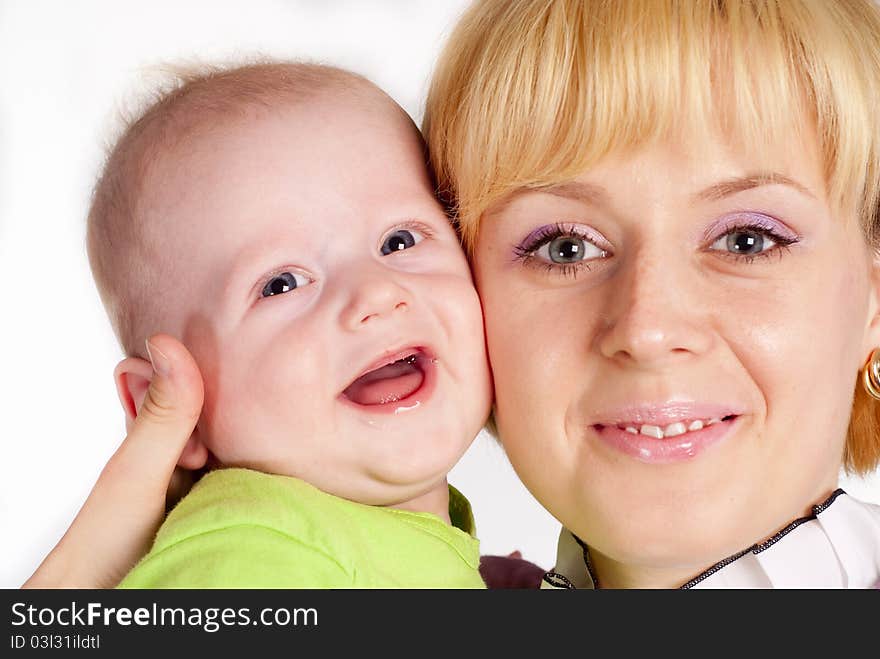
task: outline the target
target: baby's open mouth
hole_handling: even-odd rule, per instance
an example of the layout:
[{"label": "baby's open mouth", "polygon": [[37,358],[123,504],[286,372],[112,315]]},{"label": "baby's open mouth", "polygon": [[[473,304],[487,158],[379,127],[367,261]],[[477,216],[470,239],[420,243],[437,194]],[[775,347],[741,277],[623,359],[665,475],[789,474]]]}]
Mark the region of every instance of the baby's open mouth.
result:
[{"label": "baby's open mouth", "polygon": [[389,357],[389,361],[364,373],[356,379],[342,392],[342,396],[357,404],[366,406],[379,405],[401,401],[420,389],[424,381],[427,364],[430,360],[421,348],[410,348]]}]

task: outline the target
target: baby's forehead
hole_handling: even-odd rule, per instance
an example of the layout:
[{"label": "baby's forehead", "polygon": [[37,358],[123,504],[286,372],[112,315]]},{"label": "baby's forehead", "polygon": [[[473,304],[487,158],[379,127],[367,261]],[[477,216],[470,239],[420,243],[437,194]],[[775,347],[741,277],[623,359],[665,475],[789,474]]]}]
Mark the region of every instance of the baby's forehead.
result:
[{"label": "baby's forehead", "polygon": [[161,246],[152,252],[165,252],[165,259],[195,262],[189,255],[213,246],[217,254],[227,255],[247,250],[255,241],[259,250],[281,232],[293,243],[292,233],[317,243],[320,236],[337,237],[323,220],[329,215],[355,210],[361,219],[369,214],[399,215],[403,206],[416,205],[419,210],[435,202],[420,135],[408,116],[382,93],[330,89],[326,93],[303,99],[282,97],[268,106],[249,107],[192,127],[157,151],[144,180],[140,214],[145,225],[139,239]]},{"label": "baby's forehead", "polygon": [[[344,126],[361,125],[368,120],[378,129],[389,126],[399,126],[403,123],[415,126],[403,109],[383,91],[372,83],[353,74],[342,80],[331,79],[305,89],[293,89],[282,86],[262,91],[258,97],[232,89],[220,89],[212,91],[209,99],[188,99],[169,109],[164,121],[159,122],[152,139],[158,148],[170,148],[195,141],[222,142],[236,129],[246,128],[271,130],[274,124],[266,119],[281,118],[293,121],[292,128],[296,129],[296,118],[311,115],[320,115],[326,122]],[[415,128],[413,138],[420,139],[420,133]],[[309,130],[305,124],[302,130]]]},{"label": "baby's forehead", "polygon": [[[270,107],[247,108],[192,127],[152,148],[141,174],[139,201],[145,210],[160,204],[172,212],[184,198],[199,198],[204,207],[211,207],[211,193],[229,193],[229,187],[251,185],[256,193],[270,185],[280,170],[299,168],[306,176],[290,175],[284,183],[292,191],[315,182],[318,170],[330,174],[324,184],[338,186],[346,176],[377,180],[389,175],[385,167],[367,171],[357,170],[355,162],[366,153],[375,153],[373,160],[390,166],[406,162],[408,167],[397,167],[396,176],[424,180],[427,173],[423,143],[417,129],[399,107],[373,99],[350,98],[339,92],[302,101],[282,97]],[[160,218],[168,212],[153,213]]]},{"label": "baby's forehead", "polygon": [[[144,137],[147,144],[142,145],[145,180],[156,185],[144,185],[141,191],[146,198],[161,191],[169,179],[187,175],[193,159],[206,156],[213,158],[224,156],[234,161],[236,151],[243,153],[252,145],[274,141],[281,134],[299,139],[289,144],[292,156],[310,149],[319,158],[323,146],[327,152],[332,143],[351,143],[351,149],[367,148],[380,141],[385,149],[417,149],[424,151],[424,144],[420,132],[405,111],[383,92],[369,82],[359,79],[349,86],[332,85],[304,95],[298,95],[282,90],[257,102],[246,97],[237,103],[227,103],[206,114],[199,104],[191,103],[177,109],[165,124]],[[316,133],[325,139],[324,144],[316,143]]]}]

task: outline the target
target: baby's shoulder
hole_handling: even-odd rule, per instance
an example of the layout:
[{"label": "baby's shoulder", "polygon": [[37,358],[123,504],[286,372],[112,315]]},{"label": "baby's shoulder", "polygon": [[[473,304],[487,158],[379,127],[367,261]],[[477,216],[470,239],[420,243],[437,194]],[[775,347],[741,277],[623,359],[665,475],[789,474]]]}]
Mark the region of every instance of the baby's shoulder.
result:
[{"label": "baby's shoulder", "polygon": [[303,482],[242,469],[224,469],[209,473],[179,502],[163,524],[150,551],[119,585],[124,588],[297,587],[350,587],[353,583],[353,572],[345,555],[327,539],[340,531],[316,514],[312,488]]},{"label": "baby's shoulder", "polygon": [[124,588],[283,587],[350,587],[354,582],[351,558],[338,540],[344,532],[344,524],[336,522],[330,505],[332,497],[299,480],[243,469],[220,469],[207,474],[171,512],[161,527],[150,551],[119,585]]},{"label": "baby's shoulder", "polygon": [[323,538],[337,536],[345,527],[344,516],[339,510],[338,499],[321,491],[299,479],[238,468],[226,468],[213,471],[204,476],[170,513],[157,534],[154,551],[175,544],[194,536],[234,528],[250,527],[273,531],[302,543],[324,545]]}]

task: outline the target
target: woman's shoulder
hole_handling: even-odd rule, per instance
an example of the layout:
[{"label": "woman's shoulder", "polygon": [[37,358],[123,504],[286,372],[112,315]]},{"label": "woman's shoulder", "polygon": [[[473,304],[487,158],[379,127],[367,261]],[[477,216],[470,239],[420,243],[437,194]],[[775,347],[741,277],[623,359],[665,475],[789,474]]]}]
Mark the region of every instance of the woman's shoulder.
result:
[{"label": "woman's shoulder", "polygon": [[839,489],[823,502],[813,507],[811,514],[793,521],[770,538],[753,546],[721,569],[711,572],[695,586],[704,587],[749,586],[782,588],[875,588],[880,578],[880,506],[858,500]]}]

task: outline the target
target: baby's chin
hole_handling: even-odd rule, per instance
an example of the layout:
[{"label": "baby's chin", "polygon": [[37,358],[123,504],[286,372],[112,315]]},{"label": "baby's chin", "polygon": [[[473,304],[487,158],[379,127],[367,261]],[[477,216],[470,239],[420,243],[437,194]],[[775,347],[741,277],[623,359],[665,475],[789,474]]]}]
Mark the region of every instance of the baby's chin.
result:
[{"label": "baby's chin", "polygon": [[456,452],[454,459],[441,460],[437,455],[433,461],[420,460],[417,464],[407,463],[385,464],[370,468],[335,473],[332,479],[322,479],[319,475],[312,479],[302,478],[314,486],[330,494],[368,505],[396,507],[406,507],[405,504],[440,490],[445,492],[447,488],[447,475],[461,456]]},{"label": "baby's chin", "polygon": [[302,479],[323,492],[344,499],[370,506],[394,508],[416,512],[425,512],[444,517],[448,514],[448,486],[446,478],[447,470],[440,470],[437,474],[419,479],[414,476],[404,480],[389,481],[380,474],[369,476],[362,474],[353,474],[344,482],[319,482]]},{"label": "baby's chin", "polygon": [[[265,433],[230,432],[228,437],[263,436],[261,444],[223,443],[224,437],[215,437],[219,466],[244,468],[299,479],[326,493],[368,505],[395,507],[446,487],[446,476],[470,447],[481,426],[476,422],[477,410],[462,410],[458,400],[439,401],[435,409],[423,409],[412,415],[386,416],[365,419],[360,415],[352,415],[348,410],[322,432],[293,445],[295,439],[285,434],[269,436]],[[278,450],[287,443],[287,451]]]},{"label": "baby's chin", "polygon": [[379,465],[337,466],[318,471],[303,469],[301,464],[287,464],[282,460],[268,462],[263,460],[241,460],[226,462],[216,461],[210,468],[243,468],[279,476],[299,479],[328,494],[367,505],[397,507],[424,496],[439,489],[443,490],[447,488],[446,476],[461,456],[462,450],[454,450],[451,455],[445,457],[437,453],[415,461],[389,461]]}]

